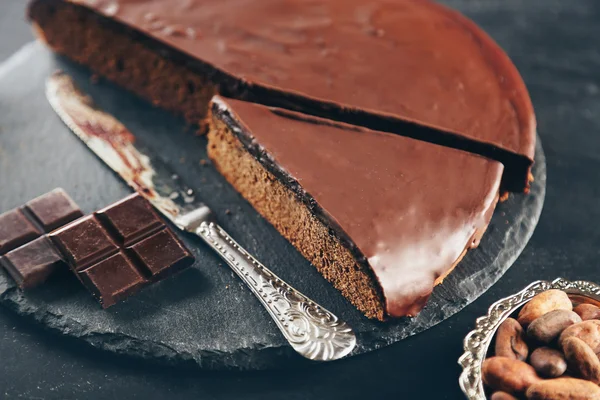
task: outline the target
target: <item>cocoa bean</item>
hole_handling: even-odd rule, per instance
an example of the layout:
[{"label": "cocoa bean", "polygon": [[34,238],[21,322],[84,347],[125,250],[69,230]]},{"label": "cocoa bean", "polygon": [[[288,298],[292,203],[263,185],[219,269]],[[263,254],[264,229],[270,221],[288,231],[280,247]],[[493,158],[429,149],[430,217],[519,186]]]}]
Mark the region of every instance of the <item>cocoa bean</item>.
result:
[{"label": "cocoa bean", "polygon": [[575,312],[580,316],[583,321],[587,320],[600,319],[600,308],[594,305],[582,303],[575,307],[573,310]]},{"label": "cocoa bean", "polygon": [[532,400],[600,400],[600,387],[591,382],[580,379],[570,378],[558,378],[547,380],[539,381],[531,385],[526,392],[527,399]]},{"label": "cocoa bean", "polygon": [[600,320],[588,320],[570,326],[562,332],[559,339],[559,343],[562,348],[562,342],[569,337],[576,337],[582,340],[591,347],[595,354],[596,353],[600,352]]},{"label": "cocoa bean", "polygon": [[526,361],[528,354],[528,347],[524,339],[524,331],[520,324],[514,318],[508,318],[500,325],[496,333],[495,351],[495,355],[510,358],[517,359],[521,361]]},{"label": "cocoa bean", "polygon": [[567,362],[560,351],[546,347],[540,347],[532,352],[530,359],[530,363],[539,375],[550,378],[555,378],[564,374],[567,368]]},{"label": "cocoa bean", "polygon": [[541,293],[532,298],[520,311],[517,319],[524,327],[528,325],[534,320],[551,311],[560,309],[572,311],[572,303],[565,292],[557,289],[552,289]]},{"label": "cocoa bean", "polygon": [[600,384],[600,361],[592,349],[582,340],[576,337],[569,337],[562,341],[562,347],[570,370],[580,377],[595,383],[596,384]]},{"label": "cocoa bean", "polygon": [[545,344],[549,344],[561,334],[563,330],[572,325],[583,321],[581,318],[576,312],[565,310],[554,310],[545,314],[531,322],[527,330],[527,334],[529,337]]},{"label": "cocoa bean", "polygon": [[492,394],[491,399],[492,400],[517,400],[517,398],[505,392],[496,392]]},{"label": "cocoa bean", "polygon": [[522,361],[505,357],[492,357],[484,360],[482,368],[482,376],[483,382],[493,390],[502,391],[512,394],[518,394],[523,392],[531,385],[541,380],[541,379],[536,373],[533,367]]}]

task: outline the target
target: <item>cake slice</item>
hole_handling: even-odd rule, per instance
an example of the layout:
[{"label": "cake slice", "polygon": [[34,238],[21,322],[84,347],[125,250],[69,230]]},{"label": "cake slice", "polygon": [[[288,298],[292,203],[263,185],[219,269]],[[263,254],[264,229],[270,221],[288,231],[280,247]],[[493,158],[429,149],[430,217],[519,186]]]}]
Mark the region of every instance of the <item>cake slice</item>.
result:
[{"label": "cake slice", "polygon": [[456,265],[468,249],[476,247],[489,222],[497,202],[503,166],[498,162],[457,150],[391,134],[356,127],[290,111],[217,97],[212,100],[208,152],[215,166],[234,187],[264,217],[353,304],[368,317],[382,320],[388,317],[413,316],[420,311],[433,289]]},{"label": "cake slice", "polygon": [[516,68],[494,41],[472,22],[458,13],[426,0],[75,0],[32,0],[28,14],[39,36],[52,48],[164,108],[184,114],[192,123],[198,123],[206,117],[208,103],[213,94],[219,93],[225,96],[292,110],[416,138],[475,153],[500,161],[505,165],[503,190],[526,191],[535,148],[535,120],[529,95]]}]

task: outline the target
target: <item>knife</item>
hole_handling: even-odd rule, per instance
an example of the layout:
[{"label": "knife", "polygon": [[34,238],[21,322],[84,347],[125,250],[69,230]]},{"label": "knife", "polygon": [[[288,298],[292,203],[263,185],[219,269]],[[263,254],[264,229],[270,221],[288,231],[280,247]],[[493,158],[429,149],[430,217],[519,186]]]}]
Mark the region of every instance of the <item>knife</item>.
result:
[{"label": "knife", "polygon": [[160,212],[180,229],[196,235],[202,239],[224,260],[259,299],[293,349],[306,358],[319,361],[335,360],[348,355],[356,345],[356,336],[348,324],[340,320],[331,312],[316,303],[283,281],[247,252],[220,227],[209,207],[197,199],[193,190],[189,187],[148,147],[139,142],[131,132],[113,116],[97,108],[90,97],[82,93],[75,85],[71,77],[59,70],[47,79],[46,86],[46,96],[50,104],[61,119],[90,149],[128,184],[153,204]]}]

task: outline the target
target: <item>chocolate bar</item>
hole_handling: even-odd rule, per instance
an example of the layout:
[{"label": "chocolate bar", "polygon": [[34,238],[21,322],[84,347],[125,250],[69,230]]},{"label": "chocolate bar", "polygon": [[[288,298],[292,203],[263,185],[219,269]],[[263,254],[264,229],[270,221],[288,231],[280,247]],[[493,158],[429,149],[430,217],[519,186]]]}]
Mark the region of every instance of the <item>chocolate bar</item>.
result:
[{"label": "chocolate bar", "polygon": [[31,288],[43,282],[58,268],[64,264],[62,257],[56,250],[48,238],[46,234],[54,229],[81,217],[83,214],[75,202],[68,196],[64,190],[59,188],[31,200],[22,207],[17,208],[0,215],[0,257],[0,263],[22,289]]},{"label": "chocolate bar", "polygon": [[157,214],[149,203],[136,193],[91,215],[77,220],[51,233],[50,238],[62,254],[85,287],[98,299],[102,306],[106,308],[127,297],[147,285],[162,279],[192,264],[195,259]]},{"label": "chocolate bar", "polygon": [[63,258],[56,250],[46,234],[8,253],[0,259],[0,263],[11,276],[21,289],[30,289],[44,282],[53,273],[59,268],[65,265]]}]

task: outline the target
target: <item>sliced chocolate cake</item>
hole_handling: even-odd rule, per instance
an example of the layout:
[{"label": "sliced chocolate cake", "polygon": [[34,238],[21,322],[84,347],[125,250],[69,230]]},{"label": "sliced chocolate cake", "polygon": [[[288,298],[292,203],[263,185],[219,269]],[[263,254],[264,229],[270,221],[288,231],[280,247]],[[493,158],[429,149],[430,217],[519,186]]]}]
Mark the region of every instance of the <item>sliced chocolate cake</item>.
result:
[{"label": "sliced chocolate cake", "polygon": [[32,0],[28,13],[39,36],[54,50],[90,67],[94,71],[137,93],[161,107],[183,114],[196,124],[206,117],[208,103],[215,92],[230,97],[292,110],[424,140],[486,156],[504,163],[503,189],[520,191],[527,190],[529,171],[534,157],[535,121],[531,101],[521,78],[506,54],[475,24],[458,13],[426,0],[38,0]]},{"label": "sliced chocolate cake", "polygon": [[416,314],[423,307],[433,288],[452,270],[468,249],[475,247],[486,229],[497,202],[503,166],[498,162],[457,150],[404,137],[343,124],[286,110],[216,97],[212,100],[208,150],[213,163],[229,182],[351,302],[368,317],[382,319]]}]

